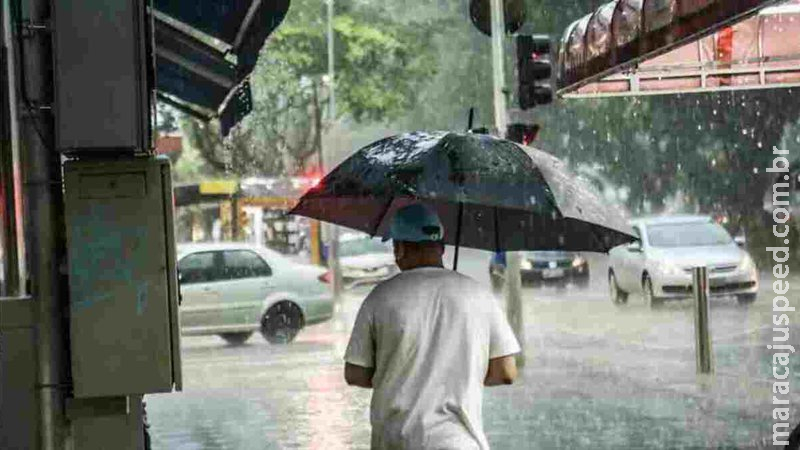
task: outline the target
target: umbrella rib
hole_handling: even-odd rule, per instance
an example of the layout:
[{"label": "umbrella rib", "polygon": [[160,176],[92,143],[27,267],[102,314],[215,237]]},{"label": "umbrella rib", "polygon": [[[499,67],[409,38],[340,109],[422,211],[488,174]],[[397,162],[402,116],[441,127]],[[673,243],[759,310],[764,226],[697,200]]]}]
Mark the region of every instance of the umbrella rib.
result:
[{"label": "umbrella rib", "polygon": [[459,255],[459,246],[461,238],[463,213],[464,205],[463,201],[459,201],[458,207],[457,228],[456,233],[455,250],[453,266],[453,271],[457,271]]},{"label": "umbrella rib", "polygon": [[499,236],[499,224],[498,213],[498,209],[496,206],[493,208],[494,212],[494,227],[495,249],[495,253],[499,253],[500,251]]},{"label": "umbrella rib", "polygon": [[388,212],[394,200],[394,196],[389,196],[388,201],[384,206],[381,213],[377,216],[377,220],[375,224],[373,224],[372,229],[372,238],[376,235],[381,223],[382,223],[384,218]]}]

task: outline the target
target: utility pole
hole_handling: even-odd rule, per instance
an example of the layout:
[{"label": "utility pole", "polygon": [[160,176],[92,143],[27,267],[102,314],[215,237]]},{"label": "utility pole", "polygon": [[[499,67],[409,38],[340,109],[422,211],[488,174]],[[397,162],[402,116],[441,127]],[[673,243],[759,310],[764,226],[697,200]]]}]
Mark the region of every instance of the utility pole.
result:
[{"label": "utility pole", "polygon": [[19,82],[21,102],[20,136],[24,153],[22,160],[25,187],[24,198],[31,288],[36,307],[36,337],[38,370],[36,387],[39,404],[40,427],[39,432],[39,449],[50,450],[67,448],[68,422],[64,415],[64,405],[69,377],[68,338],[64,314],[68,309],[66,274],[61,271],[66,265],[64,213],[60,156],[54,149],[52,42],[49,24],[51,19],[50,0],[29,0],[21,7],[23,37],[19,42],[25,59],[18,62],[25,75]]},{"label": "utility pole", "polygon": [[[327,29],[328,57],[329,115],[331,124],[335,124],[336,120],[335,74],[334,61],[334,29],[333,25],[334,15],[334,0],[327,0],[327,8],[328,18]],[[337,303],[341,300],[342,282],[341,271],[339,261],[339,230],[337,225],[328,225],[329,233],[329,241],[328,264],[332,274],[332,282],[334,298]]]},{"label": "utility pole", "polygon": [[2,182],[4,189],[4,200],[6,207],[6,213],[2,219],[2,239],[5,258],[4,277],[5,281],[1,294],[10,297],[21,297],[28,293],[25,286],[28,268],[25,255],[25,245],[23,229],[21,155],[19,118],[19,102],[17,66],[14,38],[15,30],[11,14],[11,1],[2,0],[2,34],[5,61],[6,61],[6,85],[2,89],[7,97],[2,100],[8,114],[8,128],[3,131],[3,139],[8,139],[8,148],[0,158]]},{"label": "utility pole", "polygon": [[[503,0],[491,0],[491,26],[493,81],[494,115],[496,132],[499,138],[505,138],[507,127],[507,109],[506,105],[503,46],[503,38],[505,34],[505,24]],[[523,310],[521,294],[520,261],[520,255],[515,252],[507,252],[504,289],[504,294],[506,302],[506,309],[509,321],[522,349],[517,358],[517,366],[523,367],[525,362],[524,353],[524,343]]]}]

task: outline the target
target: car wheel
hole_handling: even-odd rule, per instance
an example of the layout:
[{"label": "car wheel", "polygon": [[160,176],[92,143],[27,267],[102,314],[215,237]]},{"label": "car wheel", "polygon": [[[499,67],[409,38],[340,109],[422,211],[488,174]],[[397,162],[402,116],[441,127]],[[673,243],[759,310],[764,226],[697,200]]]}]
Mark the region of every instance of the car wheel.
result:
[{"label": "car wheel", "polygon": [[295,304],[289,301],[280,301],[268,309],[264,315],[261,322],[261,332],[264,338],[271,344],[287,344],[293,341],[297,334],[303,326],[303,317],[300,308]]},{"label": "car wheel", "polygon": [[609,271],[609,278],[608,282],[609,286],[609,291],[612,302],[617,305],[622,305],[627,304],[628,297],[628,293],[620,289],[616,280],[615,275],[613,271]]},{"label": "car wheel", "polygon": [[652,308],[659,306],[662,302],[662,300],[654,295],[653,290],[652,281],[649,275],[645,274],[642,283],[643,295],[644,302],[647,307]]},{"label": "car wheel", "polygon": [[223,333],[218,335],[228,343],[228,344],[233,345],[241,345],[245,343],[249,338],[252,334],[252,332],[242,332],[238,333]]},{"label": "car wheel", "polygon": [[738,304],[743,305],[747,305],[752,303],[756,300],[757,294],[753,293],[749,294],[741,294],[736,296],[737,298]]}]

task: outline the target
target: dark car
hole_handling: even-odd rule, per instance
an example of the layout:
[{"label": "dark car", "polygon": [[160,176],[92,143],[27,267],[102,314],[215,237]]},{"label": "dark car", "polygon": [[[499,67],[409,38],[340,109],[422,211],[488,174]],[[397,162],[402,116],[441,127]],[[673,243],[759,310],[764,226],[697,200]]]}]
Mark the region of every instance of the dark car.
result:
[{"label": "dark car", "polygon": [[[562,251],[532,251],[530,252],[522,252],[522,257],[520,265],[520,272],[523,286],[555,285],[561,288],[571,284],[581,287],[587,287],[590,279],[589,263],[578,253]],[[492,286],[496,291],[501,288],[506,266],[505,252],[495,253],[491,261],[489,270]]]}]

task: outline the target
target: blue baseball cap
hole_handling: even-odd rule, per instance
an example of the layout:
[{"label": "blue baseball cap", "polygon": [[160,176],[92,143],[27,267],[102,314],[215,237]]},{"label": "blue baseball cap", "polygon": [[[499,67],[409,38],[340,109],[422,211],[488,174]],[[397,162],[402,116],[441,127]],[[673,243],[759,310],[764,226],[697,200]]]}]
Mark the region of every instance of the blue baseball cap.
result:
[{"label": "blue baseball cap", "polygon": [[416,203],[404,207],[396,211],[392,219],[389,230],[387,235],[382,238],[384,242],[390,239],[397,241],[414,242],[437,242],[442,241],[444,233],[442,224],[437,214],[433,210],[422,204]]}]

